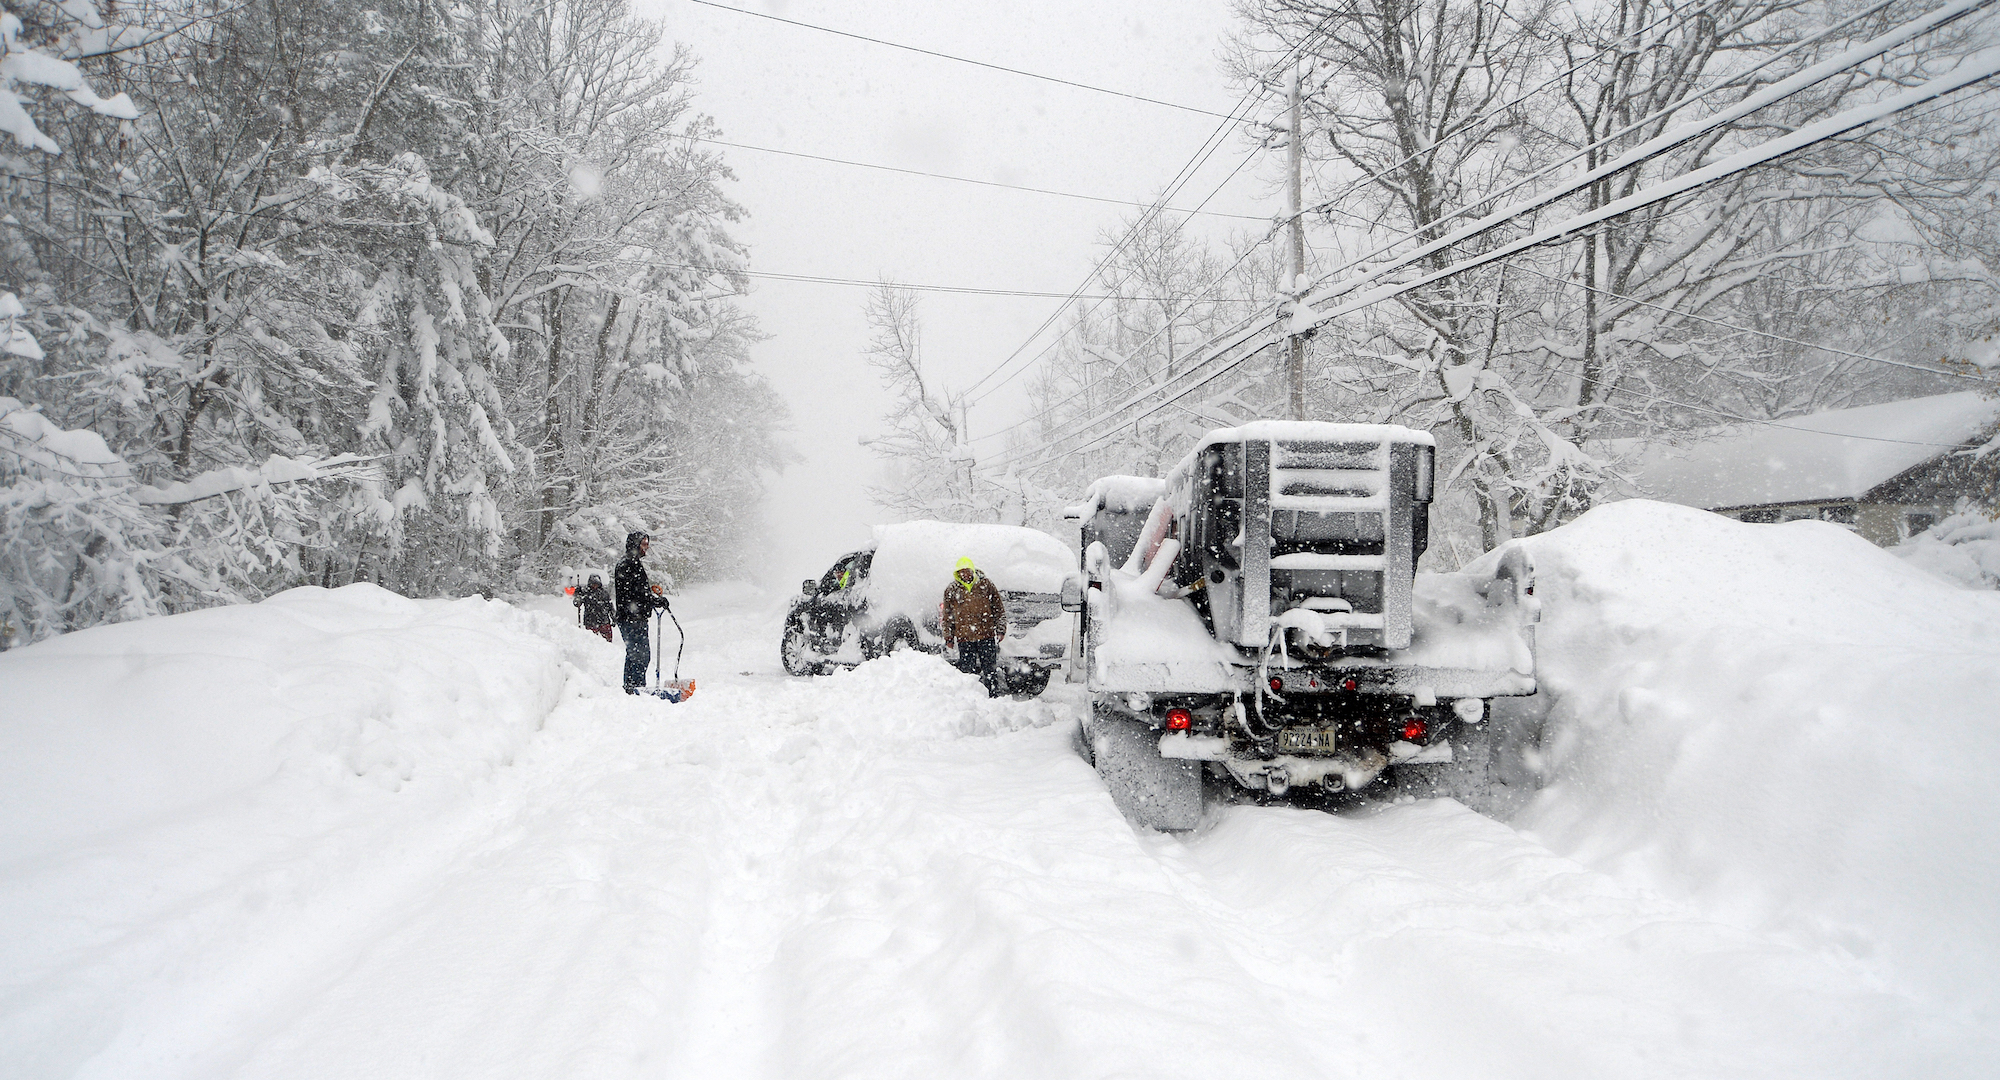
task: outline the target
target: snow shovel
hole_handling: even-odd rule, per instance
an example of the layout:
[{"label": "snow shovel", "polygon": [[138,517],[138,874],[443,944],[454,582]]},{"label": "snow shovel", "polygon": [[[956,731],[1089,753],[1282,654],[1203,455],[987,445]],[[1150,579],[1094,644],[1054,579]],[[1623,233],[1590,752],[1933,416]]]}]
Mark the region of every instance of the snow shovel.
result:
[{"label": "snow shovel", "polygon": [[660,677],[660,663],[663,650],[663,626],[657,613],[655,617],[654,686],[649,692],[672,703],[679,703],[688,699],[695,692],[696,684],[694,679],[683,680],[679,676],[679,669],[685,645],[685,632],[671,608],[662,596],[665,613],[673,621],[680,639],[677,651],[673,678],[663,681]]}]

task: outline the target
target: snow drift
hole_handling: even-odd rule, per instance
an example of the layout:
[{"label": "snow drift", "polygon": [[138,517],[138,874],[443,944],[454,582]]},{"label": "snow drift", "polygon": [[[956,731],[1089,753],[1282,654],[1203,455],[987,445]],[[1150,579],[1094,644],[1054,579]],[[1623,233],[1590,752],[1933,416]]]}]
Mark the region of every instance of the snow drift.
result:
[{"label": "snow drift", "polygon": [[558,645],[522,631],[537,616],[485,600],[415,601],[363,583],[333,590],[296,588],[257,605],[233,606],[79,631],[0,656],[0,713],[0,861],[10,861],[169,818],[176,813],[282,780],[339,791],[358,785],[395,792],[407,784],[447,784],[475,777],[508,762],[556,703],[565,679]]},{"label": "snow drift", "polygon": [[1637,500],[1602,506],[1569,525],[1531,540],[1545,612],[1538,643],[1538,668],[1548,715],[1541,746],[1550,784],[1514,821],[1562,852],[1698,903],[1714,915],[1865,962],[1923,996],[1979,1009],[1999,1002],[2000,921],[1992,908],[2000,871],[2000,595],[1961,591],[1826,523],[1750,525],[1689,508]]},{"label": "snow drift", "polygon": [[1977,509],[1965,509],[1953,514],[1933,527],[1890,550],[1907,561],[1964,588],[1973,589],[2000,589],[2000,521]]}]

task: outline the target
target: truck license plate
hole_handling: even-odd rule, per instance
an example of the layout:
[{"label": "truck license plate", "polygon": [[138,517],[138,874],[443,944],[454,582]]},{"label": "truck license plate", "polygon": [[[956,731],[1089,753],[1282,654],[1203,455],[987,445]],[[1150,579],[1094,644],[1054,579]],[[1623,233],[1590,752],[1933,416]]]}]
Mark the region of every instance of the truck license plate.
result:
[{"label": "truck license plate", "polygon": [[1278,750],[1311,753],[1328,753],[1337,749],[1337,731],[1332,728],[1290,728],[1279,731],[1277,738]]}]

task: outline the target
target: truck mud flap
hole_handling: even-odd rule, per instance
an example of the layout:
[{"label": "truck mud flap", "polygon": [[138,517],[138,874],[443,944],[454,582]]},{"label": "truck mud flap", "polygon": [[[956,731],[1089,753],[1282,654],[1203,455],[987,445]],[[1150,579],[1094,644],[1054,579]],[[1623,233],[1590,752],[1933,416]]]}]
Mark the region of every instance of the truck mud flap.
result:
[{"label": "truck mud flap", "polygon": [[1202,812],[1202,762],[1163,758],[1158,749],[1159,732],[1140,722],[1120,716],[1098,714],[1088,723],[1089,754],[1120,811],[1135,823],[1163,831],[1187,831],[1199,826]]}]

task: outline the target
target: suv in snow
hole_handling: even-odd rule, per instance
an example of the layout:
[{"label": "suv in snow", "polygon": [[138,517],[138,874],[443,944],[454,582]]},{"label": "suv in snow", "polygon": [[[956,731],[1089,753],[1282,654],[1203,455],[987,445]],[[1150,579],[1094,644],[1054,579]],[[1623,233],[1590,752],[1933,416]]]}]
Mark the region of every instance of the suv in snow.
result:
[{"label": "suv in snow", "polygon": [[1074,571],[1076,556],[1062,543],[1044,532],[1015,526],[920,521],[876,527],[872,546],[843,556],[817,580],[805,580],[787,615],[781,647],[785,670],[792,675],[822,674],[837,665],[851,666],[905,647],[940,654],[946,652],[939,626],[939,605],[959,557],[970,557],[1004,594],[1008,613],[1008,633],[1000,646],[999,666],[1015,694],[1036,694],[1045,688],[1052,670],[1062,665],[1069,651],[1071,620],[1060,618],[1062,584]]}]

